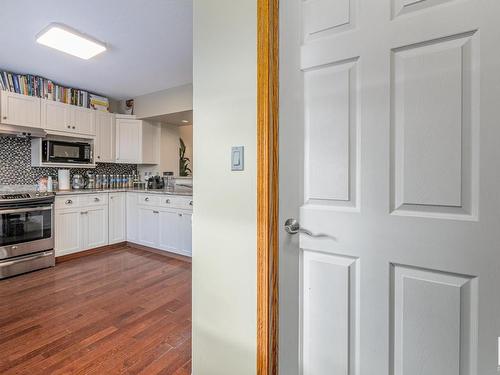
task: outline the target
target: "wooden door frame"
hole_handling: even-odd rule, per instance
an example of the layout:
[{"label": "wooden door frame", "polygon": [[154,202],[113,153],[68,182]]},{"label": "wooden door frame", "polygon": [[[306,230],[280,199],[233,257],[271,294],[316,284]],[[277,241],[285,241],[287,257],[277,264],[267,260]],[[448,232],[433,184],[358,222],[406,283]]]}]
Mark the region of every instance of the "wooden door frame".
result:
[{"label": "wooden door frame", "polygon": [[279,309],[278,266],[279,245],[278,224],[279,217],[278,208],[279,177],[278,170],[278,145],[279,85],[279,0],[257,0],[257,113],[257,162],[258,166],[257,177],[257,375],[278,375],[278,345]]}]

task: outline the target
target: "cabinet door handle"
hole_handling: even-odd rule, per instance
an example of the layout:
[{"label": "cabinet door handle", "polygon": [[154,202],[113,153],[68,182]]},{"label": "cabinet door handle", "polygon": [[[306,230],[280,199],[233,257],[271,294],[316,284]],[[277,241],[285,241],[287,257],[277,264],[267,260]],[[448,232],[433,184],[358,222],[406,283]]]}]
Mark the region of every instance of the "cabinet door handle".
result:
[{"label": "cabinet door handle", "polygon": [[149,201],[149,197],[146,197],[145,200],[147,203]]},{"label": "cabinet door handle", "polygon": [[180,213],[177,215],[180,217],[184,216]]},{"label": "cabinet door handle", "polygon": [[71,204],[74,202],[70,199],[69,199],[65,201],[65,204]]},{"label": "cabinet door handle", "polygon": [[75,129],[75,126],[73,126],[72,129]]},{"label": "cabinet door handle", "polygon": [[88,211],[82,211],[81,214],[88,214]]},{"label": "cabinet door handle", "polygon": [[154,214],[159,214],[159,211],[153,211]]},{"label": "cabinet door handle", "polygon": [[99,202],[101,200],[97,197],[95,197],[94,200],[95,202]]},{"label": "cabinet door handle", "polygon": [[69,129],[72,127],[69,125],[66,127]]},{"label": "cabinet door handle", "polygon": [[7,120],[7,116],[4,116],[3,119],[6,120]]},{"label": "cabinet door handle", "polygon": [[193,201],[190,201],[189,204],[191,206],[193,206]]},{"label": "cabinet door handle", "polygon": [[100,156],[97,156],[98,159],[100,159]]},{"label": "cabinet door handle", "polygon": [[171,202],[170,199],[166,199],[166,203],[169,204]]}]

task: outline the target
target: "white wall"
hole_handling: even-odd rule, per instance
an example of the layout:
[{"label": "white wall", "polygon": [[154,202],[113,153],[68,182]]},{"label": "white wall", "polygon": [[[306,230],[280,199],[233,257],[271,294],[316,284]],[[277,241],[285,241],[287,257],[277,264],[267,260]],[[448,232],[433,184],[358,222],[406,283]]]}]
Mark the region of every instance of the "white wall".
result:
[{"label": "white wall", "polygon": [[[134,114],[140,119],[161,115],[185,111],[193,109],[193,84],[189,84],[144,95],[134,98]],[[115,109],[120,113],[123,113],[122,108],[124,105],[124,101],[120,101],[119,103],[112,103],[112,106],[119,106]]]},{"label": "white wall", "polygon": [[[255,375],[256,371],[256,148],[256,20],[257,11],[255,0],[194,0],[194,125],[194,162],[196,169],[194,176],[193,257],[193,375]],[[230,172],[230,150],[233,145],[245,145],[245,172]]]}]

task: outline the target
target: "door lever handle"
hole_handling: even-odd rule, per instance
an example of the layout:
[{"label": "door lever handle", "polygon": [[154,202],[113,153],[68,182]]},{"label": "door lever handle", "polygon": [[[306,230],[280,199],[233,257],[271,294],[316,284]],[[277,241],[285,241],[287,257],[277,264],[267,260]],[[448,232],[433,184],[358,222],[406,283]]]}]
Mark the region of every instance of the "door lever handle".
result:
[{"label": "door lever handle", "polygon": [[318,233],[316,234],[304,228],[301,228],[299,223],[296,219],[292,218],[290,218],[285,221],[284,225],[284,229],[288,234],[293,235],[298,233],[302,233],[311,237],[320,238],[329,238],[335,240],[336,240],[336,238],[327,234],[322,233]]}]

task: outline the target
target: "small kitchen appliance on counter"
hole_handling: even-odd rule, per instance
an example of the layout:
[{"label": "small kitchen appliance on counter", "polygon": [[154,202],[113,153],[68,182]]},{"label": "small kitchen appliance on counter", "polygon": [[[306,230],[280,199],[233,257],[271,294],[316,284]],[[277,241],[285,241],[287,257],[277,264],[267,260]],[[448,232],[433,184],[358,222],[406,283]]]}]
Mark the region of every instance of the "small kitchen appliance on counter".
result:
[{"label": "small kitchen appliance on counter", "polygon": [[72,189],[75,190],[80,190],[85,188],[86,187],[86,183],[85,179],[82,175],[76,174],[72,176]]},{"label": "small kitchen appliance on counter", "polygon": [[58,172],[58,189],[61,190],[70,190],[70,173],[69,169],[59,169]]},{"label": "small kitchen appliance on counter", "polygon": [[0,279],[44,268],[55,266],[54,239],[54,216],[53,212],[54,194],[46,192],[10,192],[8,193],[0,193]]}]

